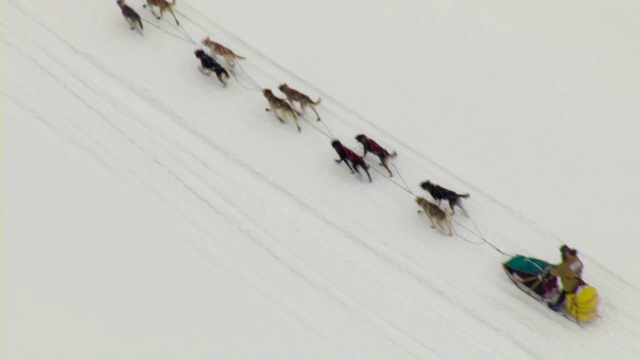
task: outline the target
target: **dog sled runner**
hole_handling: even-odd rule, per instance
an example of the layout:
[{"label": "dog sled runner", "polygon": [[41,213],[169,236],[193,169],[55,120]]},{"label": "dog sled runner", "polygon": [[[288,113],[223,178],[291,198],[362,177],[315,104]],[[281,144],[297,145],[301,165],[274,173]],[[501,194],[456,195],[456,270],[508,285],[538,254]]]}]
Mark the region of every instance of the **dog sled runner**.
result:
[{"label": "dog sled runner", "polygon": [[[545,304],[550,301],[555,301],[560,293],[557,278],[548,272],[554,265],[538,259],[517,255],[503,264],[504,270],[517,287],[540,302]],[[566,301],[565,305],[561,311],[565,316],[578,322],[588,322],[597,316],[597,310],[598,296],[595,288],[587,284],[582,284],[576,290],[575,294],[566,294]]]}]

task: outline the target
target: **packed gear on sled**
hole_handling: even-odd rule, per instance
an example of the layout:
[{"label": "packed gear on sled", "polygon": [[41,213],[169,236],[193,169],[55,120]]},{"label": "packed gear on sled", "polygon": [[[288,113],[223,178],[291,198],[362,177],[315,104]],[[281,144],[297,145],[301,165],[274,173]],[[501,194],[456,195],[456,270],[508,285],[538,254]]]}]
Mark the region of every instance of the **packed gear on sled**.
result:
[{"label": "packed gear on sled", "polygon": [[[503,268],[512,281],[523,291],[542,303],[559,302],[562,292],[558,285],[557,278],[552,269],[558,268],[550,263],[537,259],[520,255],[516,255],[503,264]],[[566,304],[563,309],[557,309],[563,311],[577,321],[584,322],[592,320],[597,314],[597,309],[598,297],[596,289],[580,280],[578,284],[574,288],[572,293],[566,292]]]},{"label": "packed gear on sled", "polygon": [[556,277],[547,273],[554,265],[538,259],[531,258],[520,255],[516,255],[502,265],[507,274],[517,286],[530,295],[539,300],[544,300],[550,295],[559,291]]}]

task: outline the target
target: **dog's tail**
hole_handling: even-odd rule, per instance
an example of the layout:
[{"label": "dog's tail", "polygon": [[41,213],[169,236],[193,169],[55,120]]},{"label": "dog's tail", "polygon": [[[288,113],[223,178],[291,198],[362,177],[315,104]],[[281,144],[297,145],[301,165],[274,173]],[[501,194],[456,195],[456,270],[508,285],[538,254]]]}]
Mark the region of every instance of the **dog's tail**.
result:
[{"label": "dog's tail", "polygon": [[234,57],[237,59],[242,60],[246,59],[246,57],[238,55],[238,54],[233,53]]},{"label": "dog's tail", "polygon": [[393,151],[387,154],[389,155],[386,155],[390,158],[395,158],[397,155],[396,151]]},{"label": "dog's tail", "polygon": [[322,99],[321,98],[317,98],[319,99],[315,102],[312,101],[313,104],[316,105],[320,104]]},{"label": "dog's tail", "polygon": [[461,194],[460,197],[465,198],[466,198],[470,197],[470,194],[466,193],[468,194]]}]

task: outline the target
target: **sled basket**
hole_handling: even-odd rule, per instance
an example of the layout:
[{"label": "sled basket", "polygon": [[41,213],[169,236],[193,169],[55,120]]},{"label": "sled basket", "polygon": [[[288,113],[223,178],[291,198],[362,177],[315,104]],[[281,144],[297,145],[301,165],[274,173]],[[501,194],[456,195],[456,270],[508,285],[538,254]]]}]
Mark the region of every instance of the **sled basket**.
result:
[{"label": "sled basket", "polygon": [[541,301],[554,295],[558,292],[557,280],[555,276],[547,275],[547,270],[554,265],[541,260],[520,255],[516,255],[502,265],[504,270],[514,283],[523,291]]}]

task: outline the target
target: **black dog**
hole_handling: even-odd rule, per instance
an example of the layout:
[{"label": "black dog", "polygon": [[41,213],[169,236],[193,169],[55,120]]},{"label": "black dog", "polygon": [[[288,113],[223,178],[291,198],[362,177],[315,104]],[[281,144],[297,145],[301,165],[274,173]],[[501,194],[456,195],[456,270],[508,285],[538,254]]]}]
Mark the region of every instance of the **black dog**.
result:
[{"label": "black dog", "polygon": [[390,176],[394,176],[387,165],[389,158],[393,158],[397,155],[395,151],[390,153],[373,140],[362,134],[360,134],[354,137],[358,142],[362,144],[364,150],[363,159],[369,151],[370,152],[378,156],[380,160],[382,165],[386,168],[390,175]]},{"label": "black dog", "polygon": [[424,190],[428,191],[434,200],[438,201],[438,204],[440,204],[442,200],[447,200],[453,213],[455,213],[454,206],[458,206],[464,211],[465,215],[469,216],[466,211],[462,206],[460,202],[460,198],[467,198],[471,195],[467,194],[458,194],[455,192],[442,187],[438,185],[434,184],[428,180],[420,184],[420,185]]},{"label": "black dog", "polygon": [[[362,167],[367,175],[371,183],[372,181],[371,177],[368,171],[368,167],[363,158],[357,155],[351,150],[343,146],[339,140],[334,140],[331,144],[338,154],[341,159],[334,160],[338,163],[344,161],[347,166],[348,166],[352,173],[355,172],[359,173],[358,166]],[[351,164],[348,164],[350,160]]]},{"label": "black dog", "polygon": [[121,8],[122,14],[125,19],[130,26],[131,30],[137,29],[142,35],[143,27],[140,16],[130,7],[124,3],[124,0],[117,0],[117,5]]},{"label": "black dog", "polygon": [[203,50],[199,49],[194,52],[196,57],[200,59],[201,63],[200,70],[208,76],[210,72],[205,70],[210,70],[215,72],[218,79],[222,82],[224,86],[226,86],[226,82],[229,78],[228,72],[218,63],[210,56],[206,54]]}]

